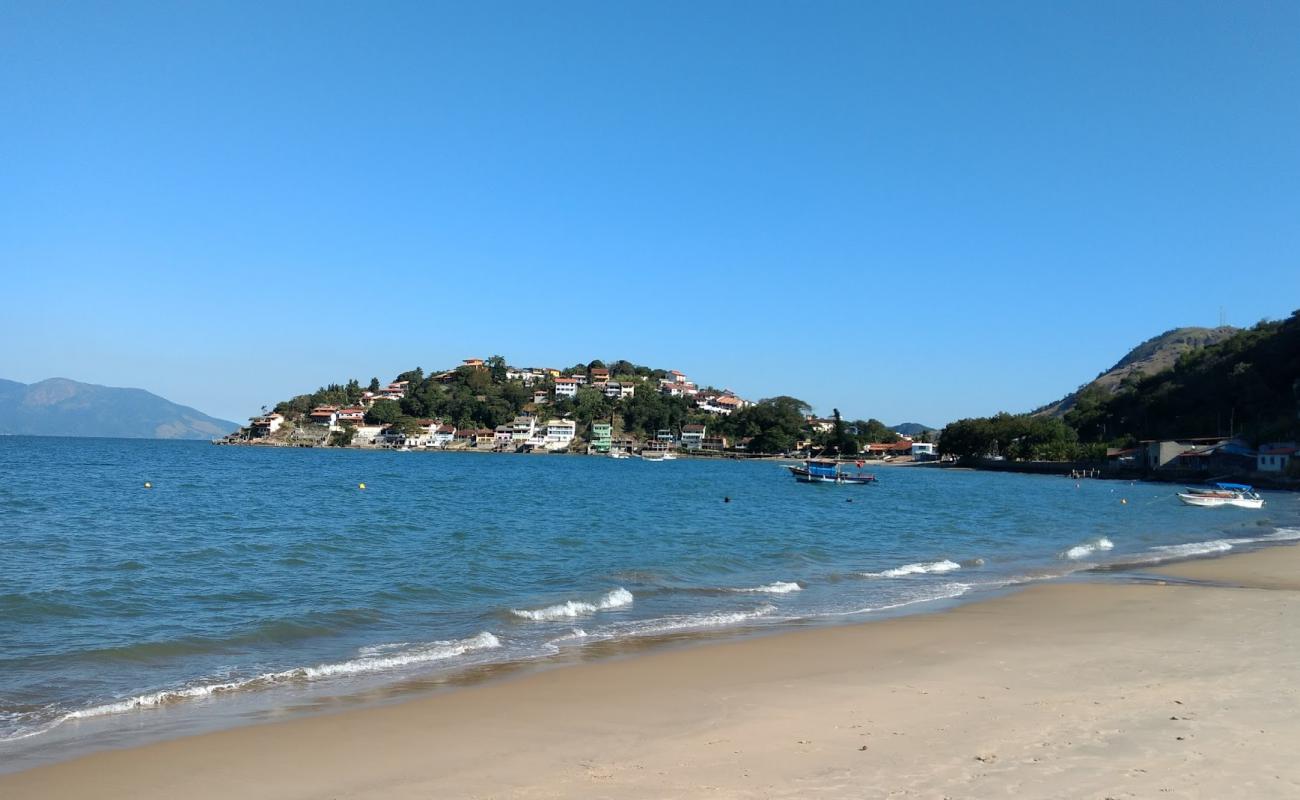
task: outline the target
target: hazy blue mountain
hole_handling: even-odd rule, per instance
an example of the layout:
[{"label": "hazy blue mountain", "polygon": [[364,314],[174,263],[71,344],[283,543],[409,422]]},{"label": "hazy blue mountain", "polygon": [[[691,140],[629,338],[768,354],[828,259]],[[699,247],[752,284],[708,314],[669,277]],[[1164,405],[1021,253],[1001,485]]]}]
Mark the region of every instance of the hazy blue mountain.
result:
[{"label": "hazy blue mountain", "polygon": [[891,427],[890,430],[901,435],[914,436],[927,432],[938,430],[933,427],[913,422],[906,422]]},{"label": "hazy blue mountain", "polygon": [[194,409],[174,403],[142,389],[109,387],[78,382],[62,378],[51,378],[31,385],[0,379],[0,434],[113,437],[126,438],[208,439],[224,435],[239,427],[236,423],[211,417]]}]

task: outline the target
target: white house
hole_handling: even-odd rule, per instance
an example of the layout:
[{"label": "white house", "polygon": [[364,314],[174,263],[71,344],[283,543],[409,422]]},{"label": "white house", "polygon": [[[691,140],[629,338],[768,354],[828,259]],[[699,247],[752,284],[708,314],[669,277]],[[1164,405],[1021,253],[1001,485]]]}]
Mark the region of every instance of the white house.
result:
[{"label": "white house", "polygon": [[516,417],[510,426],[511,436],[511,440],[515,442],[524,442],[533,436],[536,432],[536,417],[528,415],[521,415]]},{"label": "white house", "polygon": [[349,423],[355,426],[364,423],[364,418],[366,411],[364,407],[348,407],[339,409],[337,416],[338,424]]},{"label": "white house", "polygon": [[274,412],[263,416],[250,418],[250,432],[253,438],[258,438],[272,434],[279,430],[286,419],[281,414]]},{"label": "white house", "polygon": [[400,400],[404,398],[409,385],[409,381],[399,381],[391,383],[385,388],[380,390],[376,395],[376,399]]},{"label": "white house", "polygon": [[686,384],[667,379],[660,380],[660,389],[661,393],[672,397],[685,396],[687,393]]},{"label": "white house", "polygon": [[912,441],[910,448],[910,453],[913,458],[917,460],[932,460],[937,456],[935,443],[919,442]]},{"label": "white house", "polygon": [[356,427],[351,444],[358,445],[371,445],[375,443],[376,438],[380,437],[384,430],[384,426],[380,425],[364,425],[365,424]]},{"label": "white house", "polygon": [[1295,443],[1288,442],[1263,445],[1258,449],[1256,469],[1261,472],[1286,472],[1291,459],[1295,457],[1296,447]]},{"label": "white house", "polygon": [[454,425],[442,424],[433,426],[430,443],[432,447],[444,448],[455,439],[456,429]]},{"label": "white house", "polygon": [[557,398],[563,397],[572,398],[576,397],[577,390],[579,383],[576,378],[568,377],[555,378],[555,393]]},{"label": "white house", "polygon": [[308,415],[311,422],[317,424],[322,424],[332,431],[337,423],[339,407],[331,405],[322,405],[314,408]]},{"label": "white house", "polygon": [[534,391],[533,398],[533,403],[537,405],[544,405],[549,403],[549,392],[542,390]]},{"label": "white house", "polygon": [[702,449],[706,431],[706,426],[701,424],[688,424],[682,427],[681,438],[681,444],[684,449],[691,450],[697,450]]},{"label": "white house", "polygon": [[543,443],[548,450],[562,450],[567,448],[576,436],[577,423],[573,420],[551,419],[546,423]]},{"label": "white house", "polygon": [[493,439],[493,447],[506,447],[513,443],[513,425],[502,425],[495,428]]},{"label": "white house", "polygon": [[724,394],[716,396],[698,398],[696,404],[700,410],[717,415],[726,416],[744,406],[746,402],[732,395]]}]

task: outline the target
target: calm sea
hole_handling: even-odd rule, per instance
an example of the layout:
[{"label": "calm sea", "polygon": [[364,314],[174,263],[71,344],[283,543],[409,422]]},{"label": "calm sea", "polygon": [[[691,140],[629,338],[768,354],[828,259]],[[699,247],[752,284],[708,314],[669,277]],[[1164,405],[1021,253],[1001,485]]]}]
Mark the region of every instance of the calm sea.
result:
[{"label": "calm sea", "polygon": [[578,457],[234,448],[187,442],[0,437],[0,764],[13,769],[82,750],[189,731],[219,719],[226,724],[344,703],[411,680],[452,680],[490,664],[553,659],[672,634],[753,631],[756,627],[861,621],[882,615],[930,610],[1026,582],[1052,579],[1098,566],[1154,562],[1300,537],[1300,497],[1272,493],[1263,511],[1190,509],[1177,503],[1173,486],[905,468],[883,469],[876,487],[797,485],[777,462],[644,461]]}]

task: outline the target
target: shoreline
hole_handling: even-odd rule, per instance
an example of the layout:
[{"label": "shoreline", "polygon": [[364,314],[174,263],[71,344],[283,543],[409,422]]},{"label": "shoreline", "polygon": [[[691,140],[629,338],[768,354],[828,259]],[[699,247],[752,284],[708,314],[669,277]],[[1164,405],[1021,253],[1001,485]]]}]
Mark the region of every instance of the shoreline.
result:
[{"label": "shoreline", "polygon": [[[1269,715],[1285,711],[1272,695],[1295,697],[1285,666],[1300,654],[1300,638],[1284,618],[1300,608],[1300,546],[1274,547],[1142,569],[1143,581],[1051,582],[944,610],[858,623],[737,636],[517,672],[503,678],[389,704],[318,714],[97,753],[0,777],[0,793],[7,797],[170,796],[181,786],[198,797],[404,796],[653,796],[850,794],[885,785],[926,796],[1017,786],[1033,795],[1074,796],[1098,791],[1102,768],[1107,791],[1136,787],[1207,790],[1191,776],[1238,787],[1255,772],[1226,761],[1219,776],[1177,773],[1193,746],[1165,732],[1210,716],[1221,677],[1252,670],[1235,694],[1248,715],[1221,722],[1212,735],[1226,737],[1218,757],[1197,746],[1198,760],[1241,758],[1233,743],[1253,728],[1286,732],[1257,747],[1281,753],[1300,741],[1300,723]],[[1113,749],[1117,737],[1159,755],[1139,772],[1120,776],[1096,750]],[[1285,796],[1300,789],[1300,773],[1281,757],[1253,796]],[[1050,721],[1087,745],[1023,741]],[[1082,784],[1037,784],[1048,764],[1066,765]],[[989,714],[1018,722],[1009,729],[980,722]],[[1096,733],[1078,728],[1080,712]]]}]

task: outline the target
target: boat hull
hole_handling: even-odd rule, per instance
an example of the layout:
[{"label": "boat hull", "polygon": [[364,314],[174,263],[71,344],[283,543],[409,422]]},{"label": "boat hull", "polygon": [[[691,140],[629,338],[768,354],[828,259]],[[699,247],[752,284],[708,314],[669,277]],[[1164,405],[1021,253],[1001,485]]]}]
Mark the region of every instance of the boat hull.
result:
[{"label": "boat hull", "polygon": [[1249,509],[1261,509],[1264,503],[1262,499],[1242,497],[1226,497],[1211,495],[1179,493],[1178,498],[1184,504],[1195,507],[1237,507]]},{"label": "boat hull", "polygon": [[833,476],[813,474],[806,468],[789,465],[789,469],[797,482],[812,483],[866,485],[878,481],[874,475],[858,475],[838,474]]}]

